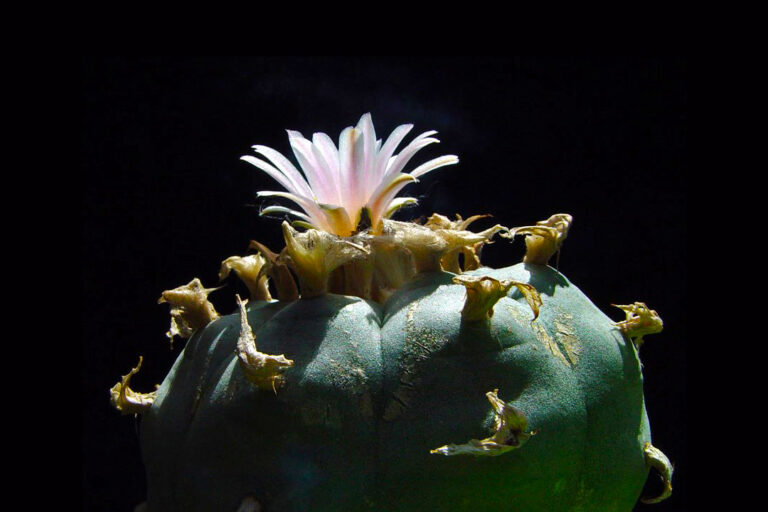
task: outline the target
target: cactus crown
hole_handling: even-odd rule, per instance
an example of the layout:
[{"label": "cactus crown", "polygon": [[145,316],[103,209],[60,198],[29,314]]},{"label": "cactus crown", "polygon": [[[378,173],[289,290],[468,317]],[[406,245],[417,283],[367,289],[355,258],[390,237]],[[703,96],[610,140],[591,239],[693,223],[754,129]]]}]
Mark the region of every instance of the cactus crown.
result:
[{"label": "cactus crown", "polygon": [[[382,302],[417,273],[445,270],[457,274],[480,267],[480,250],[497,234],[513,240],[515,234],[535,235],[543,248],[536,253],[535,263],[545,264],[559,249],[571,220],[569,215],[559,214],[546,221],[544,227],[510,229],[499,224],[480,232],[468,231],[470,223],[490,215],[477,215],[464,219],[457,214],[456,221],[435,213],[423,223],[391,221],[390,216],[401,207],[417,202],[414,197],[395,197],[404,187],[426,173],[444,166],[458,163],[458,156],[446,155],[427,161],[409,172],[404,172],[405,167],[420,149],[439,140],[433,137],[435,130],[420,134],[395,155],[396,150],[414,125],[408,124],[398,126],[383,143],[377,139],[370,113],[362,116],[355,127],[347,127],[340,134],[338,148],[325,133],[315,133],[310,141],[299,132],[288,130],[289,140],[301,172],[284,156],[273,149],[260,145],[253,146],[256,153],[268,160],[249,155],[240,157],[265,172],[283,186],[287,191],[259,191],[258,196],[288,199],[296,204],[299,210],[275,204],[262,209],[261,214],[282,214],[291,218],[291,223],[284,222],[282,228],[286,246],[279,254],[254,241],[250,245],[261,254],[263,266],[245,268],[233,267],[239,274],[248,274],[249,283],[265,282],[262,278],[267,275],[276,284],[278,300],[295,300],[299,296],[308,297],[330,293],[351,295]],[[559,230],[549,226],[548,222],[563,218]],[[255,296],[265,298],[267,294],[263,290]],[[292,275],[298,277],[298,286],[293,282]],[[305,233],[294,229],[305,228]]]}]

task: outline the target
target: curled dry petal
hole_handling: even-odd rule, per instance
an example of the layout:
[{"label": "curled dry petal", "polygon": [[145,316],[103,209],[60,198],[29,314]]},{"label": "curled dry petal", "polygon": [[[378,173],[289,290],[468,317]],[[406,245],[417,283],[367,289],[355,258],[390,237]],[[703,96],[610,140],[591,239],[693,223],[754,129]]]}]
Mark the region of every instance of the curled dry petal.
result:
[{"label": "curled dry petal", "polygon": [[260,275],[268,275],[272,280],[275,285],[278,300],[283,301],[292,301],[299,298],[298,288],[283,258],[279,255],[273,252],[264,245],[254,240],[250,242],[249,248],[258,251],[264,260],[264,264],[260,270]]},{"label": "curled dry petal", "polygon": [[158,304],[169,303],[170,307],[171,322],[170,329],[166,334],[173,343],[173,337],[178,335],[183,338],[188,338],[196,331],[219,317],[212,303],[208,302],[207,295],[218,288],[208,289],[204,288],[199,278],[195,278],[186,285],[170,290],[164,291],[158,300]]},{"label": "curled dry petal", "polygon": [[439,227],[435,225],[426,226],[410,223],[391,220],[384,220],[380,238],[382,243],[390,243],[405,248],[413,255],[416,266],[418,272],[440,271],[441,267],[441,261],[444,256],[451,251],[467,247],[474,247],[478,244],[488,243],[493,235],[508,228],[498,225],[478,233],[462,230]]},{"label": "curled dry petal", "polygon": [[474,215],[465,220],[458,214],[456,214],[456,220],[452,221],[446,216],[440,214],[434,213],[427,220],[424,224],[427,227],[431,229],[442,229],[465,230],[474,222],[479,219],[492,217],[488,214]]},{"label": "curled dry petal", "polygon": [[327,232],[311,229],[301,234],[284,221],[282,225],[288,259],[288,263],[297,275],[299,279],[302,297],[310,297],[326,293],[328,284],[328,278],[331,272],[340,266],[351,261],[369,255],[370,251],[367,247]]},{"label": "curled dry petal", "polygon": [[283,384],[284,380],[283,372],[293,365],[293,361],[288,359],[283,355],[274,356],[259,352],[257,348],[254,334],[248,322],[245,305],[248,301],[242,301],[238,294],[236,298],[240,313],[241,327],[236,350],[239,362],[248,380],[260,389],[271,390],[276,393],[278,388]]},{"label": "curled dry petal", "polygon": [[657,503],[671,496],[672,492],[672,487],[671,483],[673,472],[673,465],[664,453],[647,441],[644,446],[644,454],[646,462],[648,465],[658,471],[662,479],[664,487],[662,492],[658,496],[652,497],[642,497],[641,502],[648,504],[652,504]]},{"label": "curled dry petal", "polygon": [[511,229],[509,233],[500,235],[509,238],[513,238],[518,235],[526,235],[526,252],[523,261],[527,263],[546,265],[552,256],[559,253],[566,238],[573,220],[572,216],[568,214],[554,214],[546,220],[537,222],[536,226],[524,226]]},{"label": "curled dry petal", "polygon": [[467,295],[464,307],[462,311],[462,319],[469,321],[481,321],[493,317],[493,306],[514,287],[521,291],[533,312],[533,320],[537,319],[542,301],[541,296],[532,285],[511,280],[498,280],[489,276],[479,276],[461,275],[453,278],[453,282],[465,286]]},{"label": "curled dry petal", "polygon": [[462,445],[450,444],[434,449],[430,453],[448,456],[461,455],[486,456],[497,456],[519,448],[529,440],[538,431],[528,431],[528,422],[523,412],[511,405],[506,403],[498,397],[498,389],[485,394],[492,406],[494,414],[494,432],[492,436],[482,440],[473,439]]},{"label": "curled dry petal", "polygon": [[266,263],[266,259],[260,254],[253,254],[244,257],[236,256],[230,257],[223,261],[219,273],[219,278],[221,282],[234,270],[237,275],[245,284],[249,290],[250,296],[252,300],[257,300],[268,301],[272,299],[268,287],[268,275],[261,270]]},{"label": "curled dry petal", "polygon": [[[499,232],[506,233],[509,229],[498,224],[478,234],[487,236],[485,240],[455,248],[448,251],[443,255],[440,262],[443,270],[459,274],[465,271],[476,269],[480,267],[480,252],[484,244],[489,243],[492,236]],[[469,225],[480,219],[490,217],[492,215],[474,215],[465,220],[457,213],[455,221],[451,221],[448,217],[435,213],[428,218],[424,226],[436,231],[442,230],[459,231],[467,231]],[[460,264],[459,255],[463,255],[463,270]]]},{"label": "curled dry petal", "polygon": [[110,403],[119,411],[123,414],[142,414],[151,407],[157,395],[156,391],[148,393],[139,393],[130,389],[130,380],[140,369],[144,358],[140,355],[138,365],[134,368],[110,389]]},{"label": "curled dry petal", "polygon": [[617,323],[617,327],[629,338],[633,341],[634,345],[639,349],[643,342],[643,336],[658,333],[663,330],[663,321],[656,311],[649,308],[642,302],[636,302],[629,305],[612,305],[624,311],[626,315],[626,319]]}]

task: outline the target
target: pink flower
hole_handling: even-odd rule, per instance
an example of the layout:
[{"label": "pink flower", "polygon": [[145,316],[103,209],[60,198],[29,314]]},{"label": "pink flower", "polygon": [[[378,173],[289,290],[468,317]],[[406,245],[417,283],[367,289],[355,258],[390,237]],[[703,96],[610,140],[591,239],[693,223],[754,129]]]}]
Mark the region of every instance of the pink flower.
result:
[{"label": "pink flower", "polygon": [[263,191],[258,193],[258,197],[281,197],[296,203],[302,211],[279,206],[270,206],[262,210],[262,214],[281,213],[300,219],[295,223],[347,237],[356,231],[366,209],[374,235],[379,232],[382,219],[390,216],[402,206],[417,203],[413,197],[395,197],[402,188],[428,172],[443,166],[458,163],[458,157],[451,155],[442,156],[429,161],[406,173],[402,171],[415,154],[423,147],[440,141],[432,136],[436,131],[424,132],[413,140],[398,154],[393,153],[413,126],[409,124],[398,126],[383,144],[376,137],[370,114],[364,114],[356,127],[348,127],[340,134],[338,149],[326,133],[315,133],[310,141],[299,132],[288,130],[289,141],[303,174],[284,156],[269,147],[254,145],[253,150],[270,161],[248,155],[241,158],[267,173],[288,191]]}]

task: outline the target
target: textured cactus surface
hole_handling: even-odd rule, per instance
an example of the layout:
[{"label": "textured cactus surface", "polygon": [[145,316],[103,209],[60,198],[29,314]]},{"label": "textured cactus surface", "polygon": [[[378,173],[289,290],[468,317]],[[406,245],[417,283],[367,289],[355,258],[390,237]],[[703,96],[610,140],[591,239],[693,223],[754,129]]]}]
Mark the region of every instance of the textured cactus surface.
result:
[{"label": "textured cactus surface", "polygon": [[[575,286],[550,266],[523,263],[503,269],[482,268],[466,273],[531,283],[541,294],[540,315],[532,322],[533,312],[517,288],[498,301],[488,322],[462,321],[466,290],[446,272],[420,274],[381,305],[355,297],[330,294],[288,302],[251,301],[246,317],[262,352],[289,355],[295,364],[286,370],[284,384],[277,392],[256,388],[246,379],[235,352],[241,323],[238,313],[215,320],[192,336],[159,390],[153,405],[144,415],[141,434],[148,479],[149,511],[193,511],[236,510],[247,497],[255,498],[263,510],[540,510],[629,511],[637,500],[648,472],[642,446],[651,439],[643,401],[641,369],[634,344]],[[535,435],[513,451],[485,456],[445,456],[431,451],[439,447],[488,437],[493,431],[493,411],[485,395],[496,388],[501,399],[522,411]]]}]

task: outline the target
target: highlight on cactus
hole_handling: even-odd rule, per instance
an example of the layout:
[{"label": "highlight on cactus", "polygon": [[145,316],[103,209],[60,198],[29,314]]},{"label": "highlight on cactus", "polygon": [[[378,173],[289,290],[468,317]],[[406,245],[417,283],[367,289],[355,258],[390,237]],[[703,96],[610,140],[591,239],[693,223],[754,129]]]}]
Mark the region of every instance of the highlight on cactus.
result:
[{"label": "highlight on cactus", "polygon": [[[392,214],[417,199],[396,195],[428,172],[459,162],[452,154],[409,167],[417,151],[437,141],[434,130],[422,133],[397,152],[413,125],[399,125],[383,143],[376,135],[370,114],[364,114],[356,126],[343,129],[337,146],[325,133],[315,133],[310,141],[294,130],[287,133],[299,168],[273,148],[252,146],[258,155],[241,157],[271,177],[286,190],[257,192],[271,202],[260,213],[287,219],[273,228],[282,231],[285,246],[271,248],[253,239],[250,253],[222,258],[218,287],[208,288],[197,278],[160,296],[171,308],[170,338],[187,338],[186,345],[158,389],[143,395],[128,387],[143,360],[110,390],[110,400],[120,413],[141,415],[141,444],[149,495],[141,509],[149,512],[382,510],[387,511],[631,511],[637,502],[655,503],[671,495],[672,463],[653,443],[643,395],[643,370],[638,353],[644,337],[662,331],[661,317],[641,301],[621,307],[627,319],[614,322],[549,262],[558,255],[574,221],[568,213],[513,228],[497,224],[480,231],[469,228],[488,214],[450,217],[436,213],[423,222],[393,221]],[[483,266],[480,250],[497,236],[512,241],[525,236],[526,258],[502,269]],[[233,275],[243,281],[251,296],[233,312],[221,315],[207,298],[212,291],[223,294]],[[660,474],[664,486],[656,496],[640,496],[650,471]]]}]

